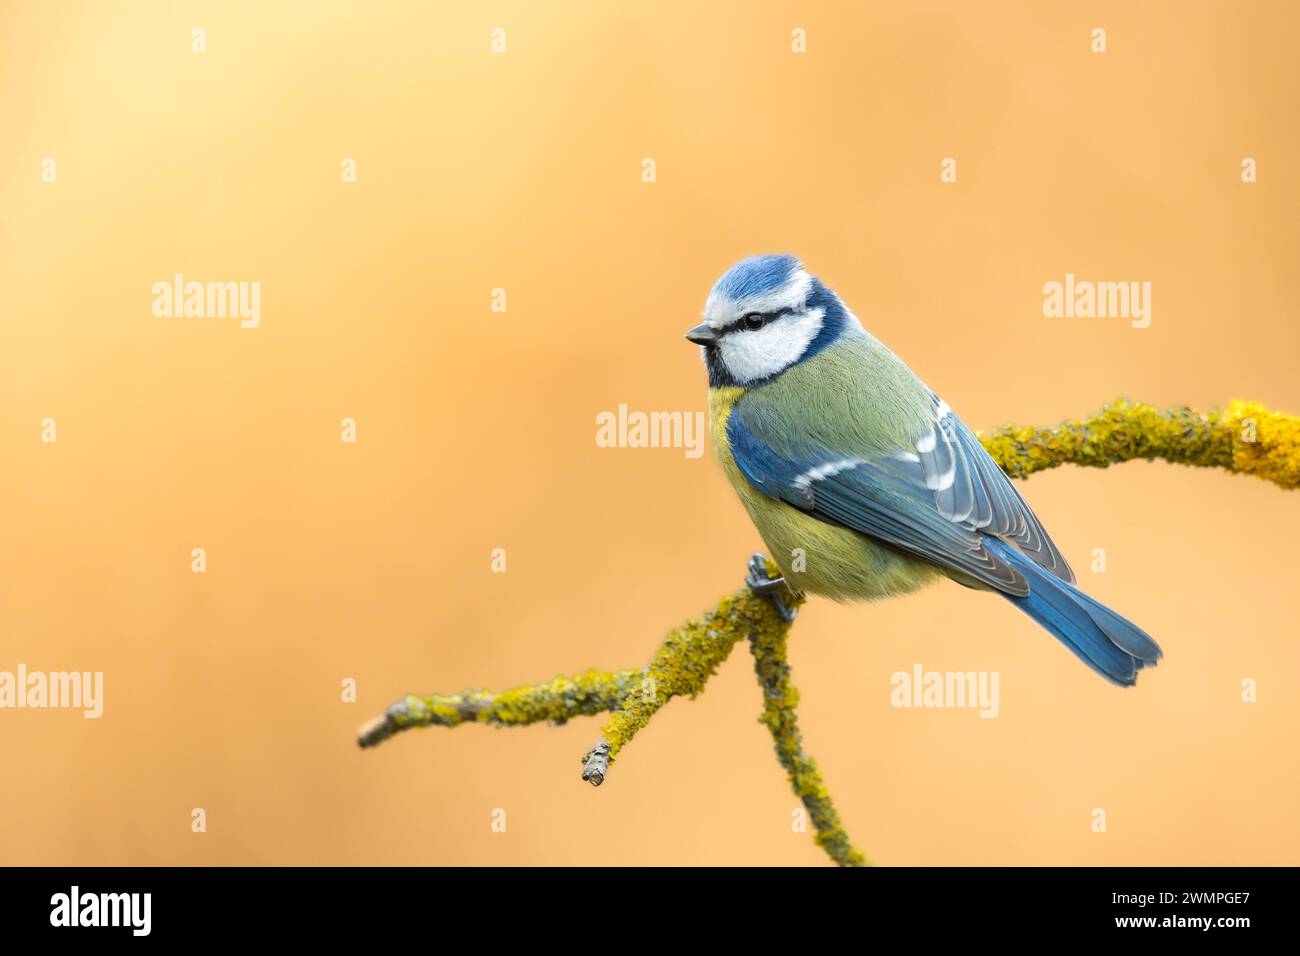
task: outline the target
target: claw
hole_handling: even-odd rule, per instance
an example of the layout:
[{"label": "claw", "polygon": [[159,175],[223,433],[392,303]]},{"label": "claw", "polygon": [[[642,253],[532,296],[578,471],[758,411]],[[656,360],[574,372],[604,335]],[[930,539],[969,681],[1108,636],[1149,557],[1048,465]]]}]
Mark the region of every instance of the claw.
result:
[{"label": "claw", "polygon": [[748,563],[748,573],[744,582],[754,594],[768,599],[773,605],[779,616],[786,622],[794,622],[798,609],[787,609],[780,593],[785,589],[785,579],[780,576],[773,577],[769,574],[765,557],[760,553],[755,553]]}]

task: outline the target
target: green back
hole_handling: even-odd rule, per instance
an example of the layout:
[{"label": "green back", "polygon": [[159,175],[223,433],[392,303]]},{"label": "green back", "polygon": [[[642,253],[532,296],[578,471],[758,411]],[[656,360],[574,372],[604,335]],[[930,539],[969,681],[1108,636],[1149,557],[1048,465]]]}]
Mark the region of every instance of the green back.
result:
[{"label": "green back", "polygon": [[856,457],[873,458],[900,449],[912,450],[917,438],[934,423],[929,390],[901,360],[866,332],[849,332],[836,344],[785,371],[771,381],[746,391],[738,403],[739,415],[775,452],[795,461],[816,446]]}]

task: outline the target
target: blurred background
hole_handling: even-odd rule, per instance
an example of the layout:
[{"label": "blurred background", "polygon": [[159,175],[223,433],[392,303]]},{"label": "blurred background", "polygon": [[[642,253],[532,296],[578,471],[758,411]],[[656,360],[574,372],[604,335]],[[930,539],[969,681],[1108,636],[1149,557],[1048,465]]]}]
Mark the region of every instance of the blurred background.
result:
[{"label": "blurred background", "polygon": [[[912,3],[50,3],[0,1],[0,669],[104,671],[104,712],[0,710],[0,862],[8,864],[826,864],[808,833],[791,832],[794,798],[774,758],[748,653],[740,647],[698,700],[674,700],[629,747],[600,791],[579,781],[580,757],[600,735],[599,719],[520,729],[426,729],[361,753],[353,732],[405,692],[501,689],[587,669],[641,666],[667,630],[738,586],[758,538],[709,453],[596,447],[595,416],[605,410],[703,410],[706,386],[697,351],[682,340],[718,274],[744,254],[793,251],[976,429],[1081,417],[1117,397],[1206,408],[1240,397],[1299,413],[1297,7],[1281,3]],[[1300,864],[1296,593],[1300,497],[1256,480],[1153,462],[1103,470],[1060,469],[1022,487],[1091,592],[1156,635],[1168,657],[1129,692],[1107,685],[1006,602],[948,585],[875,606],[806,605],[790,639],[803,730],[854,840],[879,864]],[[1001,716],[890,707],[891,673],[924,669],[1000,672]],[[1152,322],[1044,318],[1042,286],[1066,276],[1152,283]],[[261,282],[261,322],[152,316],[153,283],[186,279]],[[357,442],[340,441],[341,419],[356,419]],[[507,573],[491,572],[491,549],[505,548]],[[1258,681],[1258,703],[1241,702],[1244,678]],[[1243,158],[1257,160],[1258,182],[1242,183]],[[44,418],[57,420],[57,443],[40,441]],[[943,159],[956,160],[957,182],[940,182]],[[191,832],[192,809],[206,810],[207,832]]]}]

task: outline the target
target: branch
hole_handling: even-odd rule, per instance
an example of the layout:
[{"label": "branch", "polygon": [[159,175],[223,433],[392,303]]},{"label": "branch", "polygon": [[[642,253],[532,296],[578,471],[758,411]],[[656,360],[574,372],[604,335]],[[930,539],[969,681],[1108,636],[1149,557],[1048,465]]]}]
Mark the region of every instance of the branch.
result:
[{"label": "branch", "polygon": [[1005,426],[980,439],[993,458],[1013,478],[1026,478],[1031,474],[1067,463],[1098,468],[1136,459],[1158,459],[1199,467],[1216,467],[1269,480],[1288,490],[1300,487],[1300,417],[1270,411],[1261,404],[1234,400],[1225,411],[1214,410],[1204,415],[1184,406],[1160,410],[1153,406],[1120,399],[1091,416],[1044,428]]},{"label": "branch", "polygon": [[811,817],[816,832],[815,841],[841,866],[869,866],[865,855],[853,847],[836,811],[814,760],[804,753],[795,711],[800,696],[791,682],[787,651],[788,624],[783,627],[764,629],[754,635],[751,646],[758,681],[764,692],[764,708],[760,721],[771,731],[778,760],[787,773],[789,782]]},{"label": "branch", "polygon": [[590,670],[570,678],[558,677],[547,683],[526,686],[498,693],[471,691],[450,695],[436,694],[410,695],[390,706],[384,715],[365,724],[358,733],[357,742],[362,748],[373,747],[402,731],[417,727],[440,726],[455,727],[467,722],[509,726],[521,726],[544,721],[558,725],[575,716],[590,716],[619,708],[643,676],[641,670],[602,671]]},{"label": "branch", "polygon": [[691,620],[668,635],[643,673],[639,686],[623,700],[603,729],[602,739],[584,759],[583,779],[599,787],[616,756],[665,704],[675,696],[696,696],[741,639],[754,640],[778,633],[783,636],[790,625],[776,614],[771,603],[748,590],[741,590],[725,597],[704,618]]},{"label": "branch", "polygon": [[[696,696],[741,639],[748,640],[765,701],[761,721],[772,733],[777,757],[814,823],[817,843],[840,865],[866,865],[866,857],[852,847],[813,759],[804,753],[795,713],[799,695],[791,683],[786,644],[789,626],[769,600],[746,589],[725,597],[701,619],[692,620],[670,632],[648,665],[639,669],[585,673],[501,692],[469,691],[452,695],[409,695],[359,730],[358,745],[370,748],[411,727],[456,726],[466,723],[518,726],[547,721],[558,725],[573,717],[612,712],[599,743],[583,758],[582,778],[596,787],[603,783],[616,756],[673,696]],[[1271,411],[1258,403],[1232,402],[1226,410],[1202,414],[1184,406],[1165,409],[1119,399],[1092,416],[1043,428],[1006,425],[980,440],[1006,473],[1017,479],[1067,463],[1099,468],[1134,459],[1157,459],[1254,475],[1289,489],[1300,487],[1300,418]],[[802,604],[802,595],[785,594],[783,603],[792,610]]]}]

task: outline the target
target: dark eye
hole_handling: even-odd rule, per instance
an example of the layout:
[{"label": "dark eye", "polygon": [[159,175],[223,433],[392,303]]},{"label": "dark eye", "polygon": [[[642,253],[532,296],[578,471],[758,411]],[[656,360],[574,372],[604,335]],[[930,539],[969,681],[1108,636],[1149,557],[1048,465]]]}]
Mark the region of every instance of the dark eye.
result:
[{"label": "dark eye", "polygon": [[768,320],[768,316],[762,313],[753,312],[745,315],[742,319],[742,323],[744,327],[750,330],[757,330],[763,327]]}]

